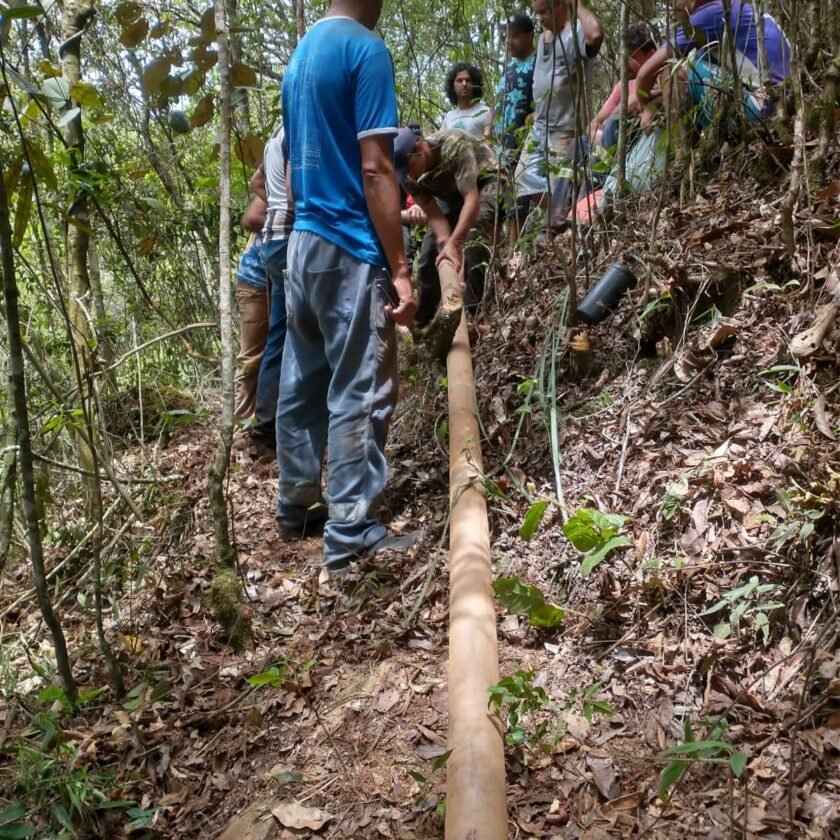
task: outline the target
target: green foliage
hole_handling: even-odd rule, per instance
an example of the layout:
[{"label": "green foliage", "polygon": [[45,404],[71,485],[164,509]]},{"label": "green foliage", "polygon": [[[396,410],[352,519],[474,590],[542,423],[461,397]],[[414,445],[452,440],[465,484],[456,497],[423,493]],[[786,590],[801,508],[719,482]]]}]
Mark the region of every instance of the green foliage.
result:
[{"label": "green foliage", "polygon": [[592,508],[580,508],[563,526],[563,533],[576,549],[584,554],[581,564],[581,574],[584,578],[615,549],[632,545],[628,538],[619,533],[630,518],[620,514],[606,514]]},{"label": "green foliage", "polygon": [[596,713],[608,716],[615,714],[615,711],[609,703],[601,699],[597,698],[597,694],[602,689],[602,682],[596,682],[587,687],[583,693],[581,701],[581,710],[584,717],[591,726]]},{"label": "green foliage", "polygon": [[[490,695],[488,706],[506,723],[505,741],[510,746],[527,748],[531,752],[548,749],[556,742],[564,726],[566,713],[577,706],[591,725],[596,714],[609,716],[615,713],[611,705],[597,696],[602,687],[600,682],[593,683],[580,693],[576,689],[571,691],[567,701],[561,708],[552,704],[545,690],[533,683],[534,675],[532,671],[519,671],[488,687]],[[546,738],[550,729],[552,733],[551,738]]]},{"label": "green foliage", "polygon": [[684,738],[682,742],[667,749],[659,754],[659,758],[667,761],[660,777],[658,793],[660,799],[667,805],[670,801],[673,789],[693,763],[715,763],[727,765],[735,778],[740,778],[746,766],[748,758],[746,754],[738,751],[730,742],[721,739],[729,723],[724,717],[714,718],[707,722],[710,727],[706,739],[696,740],[692,731],[691,718],[687,716],[684,725]]},{"label": "green foliage", "polygon": [[282,687],[286,677],[287,662],[282,662],[271,666],[259,673],[252,676],[247,679],[248,684],[256,688],[267,686],[278,689]]},{"label": "green foliage", "polygon": [[92,767],[74,743],[64,737],[54,714],[46,714],[34,718],[35,732],[22,739],[17,746],[17,767],[15,795],[20,799],[0,812],[0,840],[30,837],[36,830],[24,820],[24,815],[37,816],[53,832],[47,836],[76,837],[80,826],[96,827],[99,812],[125,809],[132,826],[141,827],[148,825],[155,809],[139,809],[133,801],[110,799],[109,792],[116,786],[112,774],[105,770]]},{"label": "green foliage", "polygon": [[769,638],[769,620],[768,613],[783,606],[782,602],[766,600],[764,596],[776,592],[780,587],[776,584],[759,584],[759,577],[753,575],[746,584],[723,594],[722,598],[713,605],[698,615],[703,616],[712,615],[729,608],[728,619],[720,622],[714,626],[714,635],[719,638],[726,638],[734,632],[739,633],[740,624],[743,619],[748,619],[754,631],[762,634],[766,644]]},{"label": "green foliage", "polygon": [[521,670],[510,676],[502,679],[488,688],[490,695],[488,706],[507,723],[505,738],[506,743],[511,746],[528,746],[532,751],[542,746],[549,724],[546,720],[540,721],[532,731],[528,732],[524,725],[524,718],[536,712],[548,709],[550,705],[549,697],[542,687],[533,685],[534,672]]},{"label": "green foliage", "polygon": [[545,629],[550,629],[559,625],[564,620],[565,614],[563,610],[557,606],[546,601],[544,594],[537,588],[524,583],[518,577],[512,578],[500,578],[493,582],[493,588],[496,595],[504,607],[513,613],[527,616],[529,621],[533,626]]},{"label": "green foliage", "polygon": [[549,502],[545,499],[532,504],[527,512],[519,531],[521,538],[529,542],[534,537],[548,507]]}]

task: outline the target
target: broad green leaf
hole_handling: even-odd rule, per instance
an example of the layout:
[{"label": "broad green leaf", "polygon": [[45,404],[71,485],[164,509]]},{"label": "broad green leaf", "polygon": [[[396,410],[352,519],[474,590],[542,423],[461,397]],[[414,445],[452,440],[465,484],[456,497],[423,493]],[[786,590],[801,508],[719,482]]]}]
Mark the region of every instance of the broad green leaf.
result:
[{"label": "broad green leaf", "polygon": [[230,82],[232,87],[257,87],[257,76],[255,71],[246,64],[238,63],[231,66],[230,71]]},{"label": "broad green leaf", "polygon": [[698,615],[701,616],[709,615],[719,611],[727,606],[729,602],[725,599],[722,599],[717,602],[711,607],[699,613]]},{"label": "broad green leaf", "polygon": [[436,757],[432,762],[432,770],[437,771],[446,764],[452,754],[453,750],[449,749],[444,753]]},{"label": "broad green leaf", "polygon": [[591,550],[599,543],[600,535],[592,521],[591,510],[582,508],[569,518],[563,526],[564,534],[576,549],[583,552]]},{"label": "broad green leaf", "polygon": [[705,751],[724,751],[730,754],[734,749],[733,745],[728,742],[716,740],[701,740],[678,744],[665,750],[661,754],[662,756],[681,755],[687,755]]},{"label": "broad green leaf", "polygon": [[71,835],[75,834],[73,823],[71,818],[64,805],[58,802],[54,802],[52,808],[53,818],[65,828]]},{"label": "broad green leaf", "polygon": [[103,103],[100,94],[94,85],[84,82],[76,82],[70,88],[70,96],[83,107],[101,107]]},{"label": "broad green leaf", "polygon": [[535,587],[525,584],[517,578],[501,578],[493,583],[493,589],[503,606],[512,613],[526,615],[531,623],[535,626],[550,629],[560,624],[563,620],[565,615],[563,610],[556,606],[547,602],[542,592]]},{"label": "broad green leaf", "polygon": [[58,187],[58,182],[53,167],[51,163],[39,146],[27,138],[24,142],[33,169],[36,176],[48,186],[52,191],[57,191]]},{"label": "broad green leaf", "polygon": [[542,500],[535,503],[531,506],[526,514],[519,531],[520,537],[529,542],[535,535],[542,520],[549,503],[547,500]]},{"label": "broad green leaf", "polygon": [[593,551],[587,554],[582,561],[580,572],[582,577],[587,577],[594,568],[604,560],[611,551],[618,548],[630,546],[631,542],[627,537],[621,535],[612,537]]},{"label": "broad green leaf", "polygon": [[168,694],[171,688],[171,684],[167,680],[163,680],[156,684],[153,689],[150,696],[150,701],[153,702],[160,700]]},{"label": "broad green leaf", "polygon": [[216,65],[218,58],[218,53],[214,50],[209,50],[204,46],[198,46],[189,56],[199,70],[206,72]]},{"label": "broad green leaf", "polygon": [[278,687],[282,685],[285,673],[285,667],[272,666],[257,674],[252,676],[247,679],[248,684],[255,687],[261,687],[267,685],[274,687]]},{"label": "broad green leaf", "polygon": [[70,89],[68,84],[64,79],[60,78],[48,78],[43,84],[40,91],[46,98],[52,108],[59,109],[65,106],[69,102]]},{"label": "broad green leaf", "polygon": [[142,14],[142,6],[139,4],[131,0],[120,3],[116,8],[115,12],[117,20],[120,24],[125,25],[129,24],[137,19]]},{"label": "broad green leaf", "polygon": [[34,835],[36,831],[35,827],[20,823],[14,823],[0,826],[0,840],[24,840]]},{"label": "broad green leaf", "polygon": [[48,78],[61,77],[62,73],[62,69],[47,59],[42,58],[37,63],[37,67],[44,76]]},{"label": "broad green leaf", "polygon": [[62,114],[56,122],[56,126],[60,128],[66,126],[79,116],[82,110],[78,107],[72,107]]},{"label": "broad green leaf", "polygon": [[184,80],[179,74],[169,75],[160,83],[159,91],[162,96],[169,98],[177,98],[184,94]]},{"label": "broad green leaf", "polygon": [[666,765],[660,777],[658,792],[659,798],[666,804],[670,801],[669,790],[679,781],[689,764],[688,760],[675,760]]},{"label": "broad green leaf", "polygon": [[251,168],[256,168],[261,162],[263,158],[264,148],[264,141],[255,135],[251,134],[245,137],[240,141],[234,143],[234,150],[238,159],[245,165]]},{"label": "broad green leaf", "polygon": [[122,29],[119,39],[122,44],[131,49],[137,47],[146,37],[149,32],[149,22],[144,18],[140,18]]},{"label": "broad green leaf", "polygon": [[24,804],[20,802],[15,802],[5,807],[0,813],[0,822],[9,822],[18,820],[24,817],[26,813],[26,809]]},{"label": "broad green leaf", "polygon": [[29,172],[23,179],[18,198],[14,219],[13,242],[14,247],[18,249],[23,241],[31,212],[34,187],[34,180]]},{"label": "broad green leaf", "polygon": [[214,101],[212,95],[206,95],[200,99],[189,118],[193,128],[201,127],[207,123],[213,118],[214,112]]},{"label": "broad green leaf", "polygon": [[17,19],[29,19],[41,16],[45,12],[38,6],[24,6],[13,8],[3,8],[0,12],[0,19],[6,20]]},{"label": "broad green leaf", "polygon": [[730,756],[729,763],[733,774],[736,778],[740,778],[746,766],[748,756],[742,752],[737,752]]}]

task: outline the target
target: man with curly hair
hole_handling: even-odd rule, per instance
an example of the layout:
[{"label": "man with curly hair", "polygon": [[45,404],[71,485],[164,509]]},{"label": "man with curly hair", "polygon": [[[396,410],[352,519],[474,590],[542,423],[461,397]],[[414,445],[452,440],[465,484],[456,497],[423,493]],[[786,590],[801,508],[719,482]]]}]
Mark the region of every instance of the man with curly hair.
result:
[{"label": "man with curly hair", "polygon": [[446,113],[440,130],[454,130],[461,131],[480,141],[489,135],[492,122],[492,111],[483,100],[484,77],[482,71],[476,66],[466,63],[457,63],[451,69],[447,76],[445,87],[446,96],[455,108]]}]

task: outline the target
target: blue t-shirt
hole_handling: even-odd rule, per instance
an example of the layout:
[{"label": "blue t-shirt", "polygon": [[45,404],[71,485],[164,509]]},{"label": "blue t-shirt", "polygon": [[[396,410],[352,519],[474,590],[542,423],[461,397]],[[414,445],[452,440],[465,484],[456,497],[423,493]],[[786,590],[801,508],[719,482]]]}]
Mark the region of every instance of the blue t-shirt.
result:
[{"label": "blue t-shirt", "polygon": [[389,51],[380,38],[354,19],[334,17],[321,19],[307,33],[292,56],[283,81],[282,102],[291,169],[291,189],[295,204],[295,230],[315,233],[346,251],[359,261],[386,267],[385,257],[368,212],[363,186],[359,141],[369,135],[396,135],[398,120],[393,63]]},{"label": "blue t-shirt", "polygon": [[[722,0],[714,0],[697,9],[690,17],[690,26],[677,28],[672,44],[674,51],[680,55],[685,55],[693,49],[697,49],[717,63],[722,65],[721,55],[728,55],[724,52],[725,14]],[[736,60],[739,76],[746,81],[757,86],[760,81],[759,67],[760,61],[760,51],[756,21],[757,16],[752,5],[738,0],[731,0],[730,30],[735,36]],[[791,47],[782,29],[770,15],[764,14],[763,26],[770,76],[774,85],[781,84],[790,74]]]},{"label": "blue t-shirt", "polygon": [[516,149],[522,144],[521,130],[525,124],[527,116],[533,111],[533,96],[532,91],[535,54],[524,59],[509,57],[505,74],[499,78],[495,93],[496,102],[494,132],[496,141],[506,149]]}]

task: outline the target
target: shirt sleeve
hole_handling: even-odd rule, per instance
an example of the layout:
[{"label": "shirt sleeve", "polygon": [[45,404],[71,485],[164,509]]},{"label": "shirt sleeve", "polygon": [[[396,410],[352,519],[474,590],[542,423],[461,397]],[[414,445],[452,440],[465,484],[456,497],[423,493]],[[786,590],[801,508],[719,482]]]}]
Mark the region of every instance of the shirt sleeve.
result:
[{"label": "shirt sleeve", "polygon": [[394,70],[391,56],[384,44],[379,43],[374,51],[367,51],[360,58],[357,70],[355,113],[356,132],[358,139],[374,135],[395,135],[398,128],[398,120]]},{"label": "shirt sleeve", "polygon": [[621,84],[617,83],[601,108],[607,110],[609,115],[613,113],[620,103],[621,99]]},{"label": "shirt sleeve", "polygon": [[677,27],[671,46],[678,55],[685,55],[694,49],[701,48],[712,42],[722,40],[723,18],[723,8],[722,3],[715,2],[703,6],[690,17],[690,25],[686,27],[681,25]]}]

